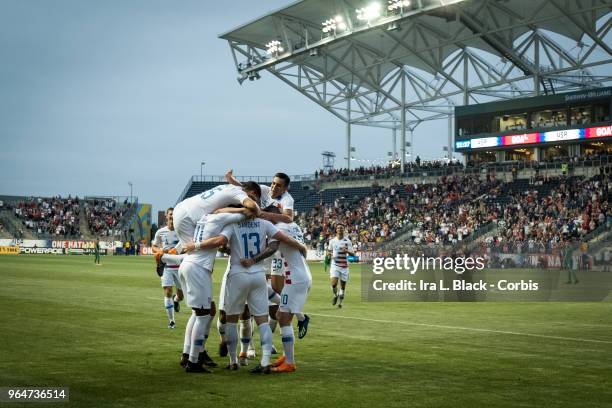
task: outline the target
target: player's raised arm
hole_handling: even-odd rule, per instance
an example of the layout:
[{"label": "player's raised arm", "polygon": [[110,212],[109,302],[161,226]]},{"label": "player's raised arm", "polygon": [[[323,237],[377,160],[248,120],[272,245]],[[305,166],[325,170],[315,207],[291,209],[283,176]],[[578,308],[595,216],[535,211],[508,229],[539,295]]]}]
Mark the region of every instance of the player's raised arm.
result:
[{"label": "player's raised arm", "polygon": [[273,255],[278,249],[280,245],[280,241],[272,241],[267,245],[265,249],[253,258],[244,258],[239,261],[245,267],[249,267]]},{"label": "player's raised arm", "polygon": [[233,169],[231,169],[226,172],[225,177],[226,181],[230,184],[241,187],[243,186],[241,182],[236,179],[233,175]]}]

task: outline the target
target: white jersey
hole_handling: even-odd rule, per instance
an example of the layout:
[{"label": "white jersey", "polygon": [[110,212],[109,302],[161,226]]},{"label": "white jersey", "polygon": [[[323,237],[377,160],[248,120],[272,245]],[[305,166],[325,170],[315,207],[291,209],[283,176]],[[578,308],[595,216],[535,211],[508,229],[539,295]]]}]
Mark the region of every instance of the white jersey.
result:
[{"label": "white jersey", "polygon": [[[179,242],[178,236],[175,230],[169,230],[168,226],[164,226],[156,231],[153,242],[153,245],[160,247],[165,251],[167,251],[173,248],[176,248]],[[178,268],[178,264],[169,264],[165,266],[168,268],[174,269]]]},{"label": "white jersey", "polygon": [[265,272],[265,266],[262,261],[247,268],[243,267],[240,263],[240,258],[253,258],[261,252],[265,247],[267,238],[271,238],[279,231],[271,222],[262,219],[256,218],[257,219],[244,221],[239,223],[226,226],[221,233],[226,237],[230,243],[230,268],[229,275],[236,273],[246,272],[251,273]]},{"label": "white jersey", "polygon": [[[193,241],[197,243],[216,236],[220,235],[221,231],[229,224],[235,223],[245,219],[244,215],[237,213],[223,213],[219,214],[205,214],[198,222],[194,234]],[[188,262],[197,263],[209,271],[213,271],[214,263],[216,258],[217,248],[201,250],[194,251],[186,256],[183,262]]]},{"label": "white jersey", "polygon": [[185,210],[194,223],[199,221],[203,215],[212,213],[217,209],[226,207],[230,205],[240,205],[248,196],[240,187],[227,184],[220,185],[195,196],[183,200],[180,204]]},{"label": "white jersey", "polygon": [[353,247],[351,241],[345,237],[341,239],[335,237],[329,241],[328,249],[332,252],[332,265],[337,267],[344,268],[348,268],[348,252],[353,252]]},{"label": "white jersey", "polygon": [[272,198],[271,187],[264,185],[260,185],[261,191],[261,208],[265,208],[271,205],[273,205],[281,210],[281,214],[285,209],[293,210],[294,206],[294,199],[287,191],[283,193],[280,197],[276,198]]},{"label": "white jersey", "polygon": [[[285,284],[294,284],[308,282],[309,284],[312,280],[312,277],[306,261],[300,252],[300,251],[284,243],[281,243],[279,248],[285,262]],[[298,242],[303,243],[303,234],[299,226],[295,223],[285,224],[287,223],[280,223],[276,225],[278,229]]]}]

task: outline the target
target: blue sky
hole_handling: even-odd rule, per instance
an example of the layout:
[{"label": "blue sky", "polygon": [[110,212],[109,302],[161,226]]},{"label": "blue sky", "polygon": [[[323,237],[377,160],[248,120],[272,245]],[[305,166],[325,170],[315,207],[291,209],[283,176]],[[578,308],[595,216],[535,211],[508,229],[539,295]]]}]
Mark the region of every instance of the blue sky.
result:
[{"label": "blue sky", "polygon": [[[129,195],[128,181],[133,182],[134,194],[158,210],[174,204],[190,176],[200,172],[200,162],[205,161],[204,174],[222,174],[231,166],[237,175],[270,175],[277,171],[293,174],[311,173],[321,166],[321,150],[332,150],[338,155],[337,165],[344,167],[345,127],[342,122],[277,79],[263,72],[261,80],[238,85],[229,46],[218,35],[270,11],[291,4],[291,0],[233,1],[229,9],[224,3],[189,0],[176,2],[155,0],[1,0],[0,9],[0,194],[33,195]],[[359,158],[384,157],[391,148],[391,134],[388,130],[353,127],[353,141]],[[446,139],[447,121],[440,121],[420,126],[415,132],[415,150],[422,157],[439,157]]]}]

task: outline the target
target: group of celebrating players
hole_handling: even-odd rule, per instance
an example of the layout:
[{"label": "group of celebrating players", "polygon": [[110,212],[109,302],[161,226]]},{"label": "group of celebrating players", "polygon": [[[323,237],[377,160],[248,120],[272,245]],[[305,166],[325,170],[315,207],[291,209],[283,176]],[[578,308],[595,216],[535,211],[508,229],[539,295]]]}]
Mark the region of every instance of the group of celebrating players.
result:
[{"label": "group of celebrating players", "polygon": [[[301,229],[293,220],[293,199],[288,191],[290,179],[285,173],[276,173],[270,187],[252,182],[239,183],[230,170],[225,176],[229,184],[220,185],[200,194],[186,199],[166,211],[167,225],[156,232],[153,244],[164,294],[164,303],[170,328],[176,328],[174,313],[180,310],[180,301],[184,298],[192,313],[186,325],[183,351],[180,363],[188,373],[211,372],[204,366],[213,367],[217,366],[208,354],[205,347],[213,318],[218,310],[212,295],[212,273],[218,249],[230,255],[221,286],[217,327],[221,338],[220,356],[229,355],[228,370],[237,370],[240,365],[248,365],[247,358],[256,356],[251,341],[251,315],[258,326],[262,350],[260,363],[250,370],[252,373],[295,372],[293,315],[298,319],[299,338],[306,336],[309,320],[303,309],[313,280],[306,259],[306,252]],[[352,255],[352,244],[343,234],[343,225],[336,225],[336,237],[330,241],[329,248],[332,253],[331,281],[334,298],[331,304],[341,307],[348,275],[348,255]],[[273,332],[279,324],[284,354],[275,361],[271,362],[271,354],[276,351],[273,345]],[[174,285],[177,289],[175,296],[171,291]],[[238,337],[238,320],[241,326]],[[238,355],[238,339],[241,351]]]}]

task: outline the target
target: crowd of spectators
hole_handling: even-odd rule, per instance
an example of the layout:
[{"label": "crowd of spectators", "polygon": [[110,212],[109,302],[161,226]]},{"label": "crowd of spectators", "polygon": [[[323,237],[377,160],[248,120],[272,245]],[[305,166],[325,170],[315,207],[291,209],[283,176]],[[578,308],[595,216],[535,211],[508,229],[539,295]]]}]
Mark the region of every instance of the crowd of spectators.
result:
[{"label": "crowd of spectators", "polygon": [[612,188],[612,179],[607,176],[586,180],[570,177],[546,179],[544,193],[539,193],[535,186],[529,186],[528,190],[514,192],[505,184],[490,174],[484,181],[475,176],[455,175],[440,178],[438,182],[430,184],[399,184],[386,188],[378,188],[373,193],[355,201],[338,199],[332,204],[320,203],[309,212],[298,215],[297,222],[302,226],[307,244],[316,249],[323,249],[329,239],[335,235],[335,226],[339,223],[346,225],[346,233],[358,250],[378,244],[393,238],[401,232],[405,244],[417,246],[459,244],[482,227],[490,224],[497,227],[497,235],[485,238],[481,244],[494,252],[519,253],[549,253],[561,250],[570,243],[580,241],[587,234],[605,224],[612,228],[612,210],[607,197]]},{"label": "crowd of spectators", "polygon": [[335,224],[343,223],[351,240],[359,245],[380,243],[394,237],[401,230],[409,235],[409,239],[416,244],[451,244],[462,240],[492,218],[485,206],[486,198],[498,194],[500,182],[491,177],[484,182],[473,176],[450,176],[441,178],[437,183],[427,184],[397,184],[387,188],[379,188],[374,193],[355,202],[339,200],[330,205],[318,204],[312,211],[300,215],[298,222],[302,225],[307,242],[314,247],[320,246],[335,234]]},{"label": "crowd of spectators", "polygon": [[80,237],[81,234],[79,225],[80,207],[80,201],[78,197],[74,197],[62,198],[58,196],[50,198],[31,198],[19,201],[14,206],[14,213],[17,218],[21,220],[22,224],[27,228],[34,231],[38,236],[47,235],[61,237]]},{"label": "crowd of spectators", "polygon": [[463,168],[463,164],[457,160],[422,160],[417,156],[416,161],[405,162],[405,170],[403,174],[401,171],[401,164],[399,160],[394,160],[383,166],[378,165],[374,166],[362,166],[349,170],[345,168],[341,169],[321,170],[315,172],[315,179],[322,181],[334,181],[340,179],[362,178],[368,176],[373,176],[378,178],[396,176],[423,171],[452,168],[457,169]]},{"label": "crowd of spectators", "polygon": [[499,235],[487,239],[485,244],[495,252],[510,253],[557,253],[571,243],[581,241],[587,234],[604,225],[612,228],[612,210],[607,198],[612,188],[612,179],[605,177],[597,179],[583,180],[576,178],[557,178],[546,181],[551,185],[550,194],[539,195],[537,190],[532,190],[510,194],[510,202],[502,206],[498,205],[495,211],[495,218],[497,219]]},{"label": "crowd of spectators", "polygon": [[128,209],[130,204],[124,201],[123,205],[110,197],[105,199],[95,199],[86,201],[84,205],[87,222],[90,230],[94,234],[100,236],[108,236],[108,237],[120,235],[119,223]]}]

